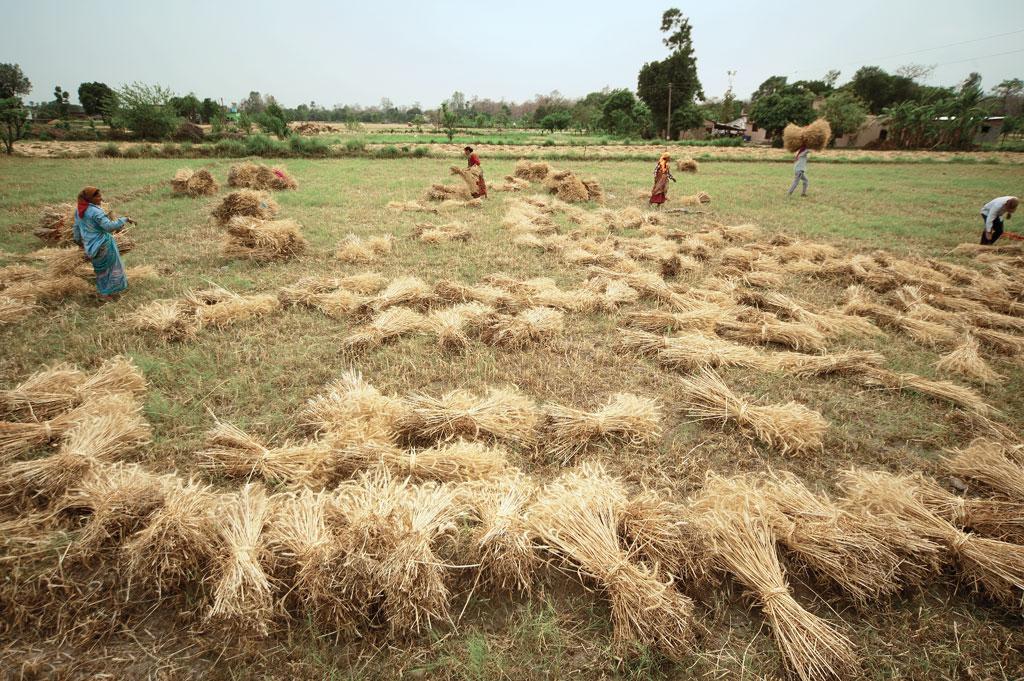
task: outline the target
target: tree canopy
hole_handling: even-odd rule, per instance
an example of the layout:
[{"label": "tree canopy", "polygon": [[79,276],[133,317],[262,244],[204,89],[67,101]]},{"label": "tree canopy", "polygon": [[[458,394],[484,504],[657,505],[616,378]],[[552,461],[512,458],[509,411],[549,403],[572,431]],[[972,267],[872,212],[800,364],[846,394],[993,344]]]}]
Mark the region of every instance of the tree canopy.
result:
[{"label": "tree canopy", "polygon": [[682,106],[691,106],[697,98],[704,101],[705,97],[698,77],[692,39],[692,27],[687,17],[677,8],[666,10],[662,17],[661,30],[667,36],[662,40],[672,53],[664,60],[649,62],[643,65],[638,75],[638,95],[650,109],[654,125],[659,130],[668,130],[669,83],[672,83],[672,112]]}]

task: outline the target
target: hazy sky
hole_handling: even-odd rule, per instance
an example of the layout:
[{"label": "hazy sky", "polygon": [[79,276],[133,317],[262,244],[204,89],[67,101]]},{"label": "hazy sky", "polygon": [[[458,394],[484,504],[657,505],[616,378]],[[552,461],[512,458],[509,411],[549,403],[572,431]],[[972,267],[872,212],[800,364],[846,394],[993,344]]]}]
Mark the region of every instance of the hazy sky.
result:
[{"label": "hazy sky", "polygon": [[861,65],[872,64],[891,70],[909,62],[938,65],[928,83],[951,86],[975,69],[983,75],[986,89],[1008,77],[1024,77],[1024,0],[864,0],[860,2],[777,2],[685,3],[678,0],[634,0],[630,2],[558,0],[517,2],[421,1],[358,2],[233,0],[120,1],[0,0],[0,13],[6,24],[0,44],[0,62],[18,62],[35,87],[28,100],[50,99],[55,84],[76,93],[80,82],[97,80],[115,86],[135,80],[162,84],[177,92],[240,101],[251,89],[271,94],[288,107],[312,100],[327,107],[338,103],[378,104],[381,98],[431,109],[457,89],[468,95],[518,101],[555,90],[573,98],[607,86],[635,89],[640,65],[667,55],[659,30],[661,12],[675,5],[691,17],[699,74],[708,96],[720,96],[728,85],[728,71],[735,70],[735,92],[745,98],[767,77],[779,73],[795,78],[819,78],[832,67],[842,70],[842,83]]}]

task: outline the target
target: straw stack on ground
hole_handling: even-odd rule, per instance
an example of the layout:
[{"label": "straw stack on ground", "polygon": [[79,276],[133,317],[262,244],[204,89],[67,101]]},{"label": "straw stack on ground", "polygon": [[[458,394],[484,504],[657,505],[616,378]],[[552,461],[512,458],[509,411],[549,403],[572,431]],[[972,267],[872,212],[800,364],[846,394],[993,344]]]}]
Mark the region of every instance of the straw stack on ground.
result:
[{"label": "straw stack on ground", "polygon": [[195,313],[195,307],[182,300],[157,300],[137,308],[132,312],[125,316],[125,320],[129,327],[137,331],[153,333],[167,341],[180,341],[193,339],[198,333],[200,329],[200,325]]},{"label": "straw stack on ground", "polygon": [[308,244],[302,233],[301,226],[295,221],[290,219],[276,220],[265,220],[249,216],[238,215],[230,219],[222,245],[222,255],[229,258],[246,258],[259,262],[269,262],[289,259],[305,252]]},{"label": "straw stack on ground", "polygon": [[76,209],[74,203],[61,203],[44,206],[40,212],[38,225],[34,231],[35,236],[44,241],[54,244],[70,243],[72,239],[73,223],[73,215]]},{"label": "straw stack on ground", "polygon": [[979,415],[985,416],[995,411],[974,389],[947,381],[928,379],[913,373],[901,373],[878,367],[874,367],[861,373],[859,380],[866,386],[891,390],[897,392],[909,391],[918,393],[939,401],[947,402]]},{"label": "straw stack on ground", "polygon": [[258,190],[292,190],[297,189],[297,183],[287,172],[283,167],[269,167],[264,165],[244,162],[233,166],[229,169],[228,178],[228,185],[232,187],[246,188]]},{"label": "straw stack on ground", "polygon": [[591,194],[586,185],[571,171],[566,170],[551,173],[544,178],[544,185],[547,191],[563,201],[570,203],[585,202],[591,200]]},{"label": "straw stack on ground", "polygon": [[397,306],[389,307],[378,314],[367,324],[356,328],[345,338],[340,342],[343,348],[351,350],[362,350],[380,345],[399,336],[425,330],[426,326],[426,320],[423,315],[407,307]]},{"label": "straw stack on ground", "polygon": [[391,234],[371,237],[364,239],[354,234],[350,233],[340,242],[335,253],[335,258],[346,263],[366,263],[376,261],[381,256],[391,253],[394,238]]},{"label": "straw stack on ground", "polygon": [[820,450],[828,424],[821,414],[795,402],[783,404],[762,405],[754,404],[732,392],[713,369],[705,368],[692,377],[681,379],[680,384],[682,402],[690,415],[700,420],[731,421],[737,425],[742,433],[760,440],[784,454]]},{"label": "straw stack on ground", "polygon": [[279,207],[275,200],[268,193],[247,189],[244,189],[227,194],[212,212],[213,217],[222,225],[226,225],[233,217],[242,216],[257,218],[263,220],[269,220],[277,214]]},{"label": "straw stack on ground", "polygon": [[526,517],[527,509],[536,491],[533,482],[521,475],[514,475],[474,489],[469,502],[477,521],[472,543],[483,580],[494,588],[529,593],[532,589],[534,576],[542,564],[539,553],[532,540]]},{"label": "straw stack on ground", "polygon": [[204,291],[188,291],[183,298],[195,308],[195,317],[200,327],[210,327],[222,329],[235,324],[271,314],[280,310],[281,304],[277,297],[271,294],[240,295],[219,287]]},{"label": "straw stack on ground", "polygon": [[427,325],[429,330],[437,336],[440,347],[445,350],[456,351],[465,349],[470,343],[470,332],[477,331],[486,320],[496,314],[494,307],[478,302],[469,302],[434,310],[427,316]]},{"label": "straw stack on ground", "polygon": [[216,425],[206,434],[205,449],[197,454],[201,467],[221,472],[232,477],[258,477],[266,480],[287,482],[310,480],[323,468],[330,455],[330,447],[326,443],[310,442],[295,444],[286,443],[279,447],[271,448],[233,424],[217,421]]},{"label": "straw stack on ground", "polygon": [[684,172],[694,173],[698,172],[698,162],[692,159],[681,159],[677,161],[676,166],[677,171]]},{"label": "straw stack on ground", "polygon": [[416,392],[402,399],[405,412],[397,419],[396,429],[408,439],[433,441],[463,438],[474,440],[491,438],[529,446],[535,439],[540,419],[539,411],[533,401],[513,390],[490,388],[482,398],[466,390],[455,390],[436,397]]},{"label": "straw stack on ground", "polygon": [[531,182],[543,181],[547,176],[553,172],[553,168],[547,162],[534,162],[524,159],[520,159],[516,164],[514,172],[515,177]]},{"label": "straw stack on ground", "polygon": [[974,481],[1006,498],[1024,501],[1024,449],[1019,445],[1010,445],[984,438],[979,438],[972,441],[967,448],[951,450],[952,456],[942,459],[943,466],[951,473],[964,479]]},{"label": "straw stack on ground", "polygon": [[755,595],[773,630],[777,646],[791,668],[803,681],[837,680],[856,674],[857,663],[850,641],[829,623],[804,609],[793,597],[775,547],[776,537],[757,489],[742,479],[713,477],[707,479],[701,493],[690,501],[695,519],[710,542],[709,549],[719,568],[730,574]]},{"label": "straw stack on ground", "polygon": [[563,464],[574,458],[589,446],[598,442],[606,442],[618,445],[640,447],[657,440],[662,432],[662,408],[657,400],[628,393],[618,393],[611,396],[603,406],[592,412],[559,405],[545,405],[544,412],[546,422],[544,426],[546,447],[554,457],[562,459]]},{"label": "straw stack on ground", "polygon": [[832,136],[831,128],[827,120],[819,119],[808,125],[803,127],[791,123],[784,128],[783,135],[784,146],[788,152],[795,153],[802,148],[819,151],[825,148]]},{"label": "straw stack on ground", "polygon": [[549,343],[561,336],[564,331],[564,313],[549,307],[534,306],[513,315],[497,314],[491,317],[482,330],[482,339],[492,345],[515,349],[519,349],[532,345]]},{"label": "straw stack on ground", "polygon": [[210,172],[205,169],[194,171],[187,168],[177,170],[171,182],[173,195],[186,196],[193,198],[214,195],[219,189],[218,185]]},{"label": "straw stack on ground", "polygon": [[598,466],[584,466],[547,485],[529,510],[528,522],[532,530],[549,551],[578,567],[580,572],[598,583],[610,600],[614,642],[625,651],[636,645],[653,647],[671,659],[682,659],[690,649],[693,636],[693,602],[673,587],[671,580],[664,581],[650,567],[631,561],[621,545],[618,534],[619,518],[618,511],[624,503],[625,495],[619,483]]},{"label": "straw stack on ground", "polygon": [[696,207],[711,203],[711,199],[710,195],[702,191],[692,195],[685,195],[674,201],[683,206],[689,206]]},{"label": "straw stack on ground", "polygon": [[437,243],[455,241],[468,241],[471,237],[471,233],[464,223],[457,221],[439,225],[424,223],[417,224],[411,235],[413,237],[425,243],[433,244]]},{"label": "straw stack on ground", "polygon": [[1001,383],[1005,377],[993,370],[980,354],[978,341],[971,334],[965,334],[961,342],[950,352],[944,355],[935,363],[935,367],[941,371],[960,375],[984,385]]},{"label": "straw stack on ground", "polygon": [[353,369],[343,373],[339,379],[327,385],[320,394],[310,399],[297,417],[297,423],[316,432],[329,432],[345,426],[348,422],[361,421],[370,424],[383,433],[396,432],[398,421],[405,413],[406,409],[401,400],[383,394],[364,379],[360,373]]},{"label": "straw stack on ground", "polygon": [[[457,440],[424,449],[405,451],[392,447],[338,447],[332,452],[330,460],[334,472],[347,475],[380,467],[385,468],[397,477],[409,476],[417,479],[447,482],[475,481],[497,478],[506,474],[508,468],[506,452],[479,442]],[[337,440],[331,434],[326,438],[329,443]]]}]

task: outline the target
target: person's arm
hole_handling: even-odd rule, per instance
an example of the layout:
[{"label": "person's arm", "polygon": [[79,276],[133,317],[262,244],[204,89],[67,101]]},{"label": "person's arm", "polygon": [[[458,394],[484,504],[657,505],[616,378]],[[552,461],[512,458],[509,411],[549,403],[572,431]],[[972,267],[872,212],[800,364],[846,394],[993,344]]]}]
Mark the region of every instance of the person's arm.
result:
[{"label": "person's arm", "polygon": [[96,214],[94,215],[95,225],[100,229],[106,232],[113,232],[118,231],[123,228],[128,221],[128,217],[121,217],[114,221],[110,220],[102,210],[97,208]]}]

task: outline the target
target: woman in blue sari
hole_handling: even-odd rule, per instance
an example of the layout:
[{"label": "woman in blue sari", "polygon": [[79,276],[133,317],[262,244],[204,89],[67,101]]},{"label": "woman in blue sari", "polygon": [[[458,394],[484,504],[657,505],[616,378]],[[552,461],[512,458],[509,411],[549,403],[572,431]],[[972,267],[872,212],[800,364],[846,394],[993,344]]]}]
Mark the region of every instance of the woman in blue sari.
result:
[{"label": "woman in blue sari", "polygon": [[127,289],[127,280],[120,254],[112,234],[121,230],[126,223],[134,223],[130,218],[124,217],[112,221],[100,207],[102,200],[100,189],[93,187],[86,187],[79,194],[74,219],[73,240],[84,249],[85,254],[92,263],[96,277],[96,286],[100,299],[107,301],[115,300],[118,294]]}]

